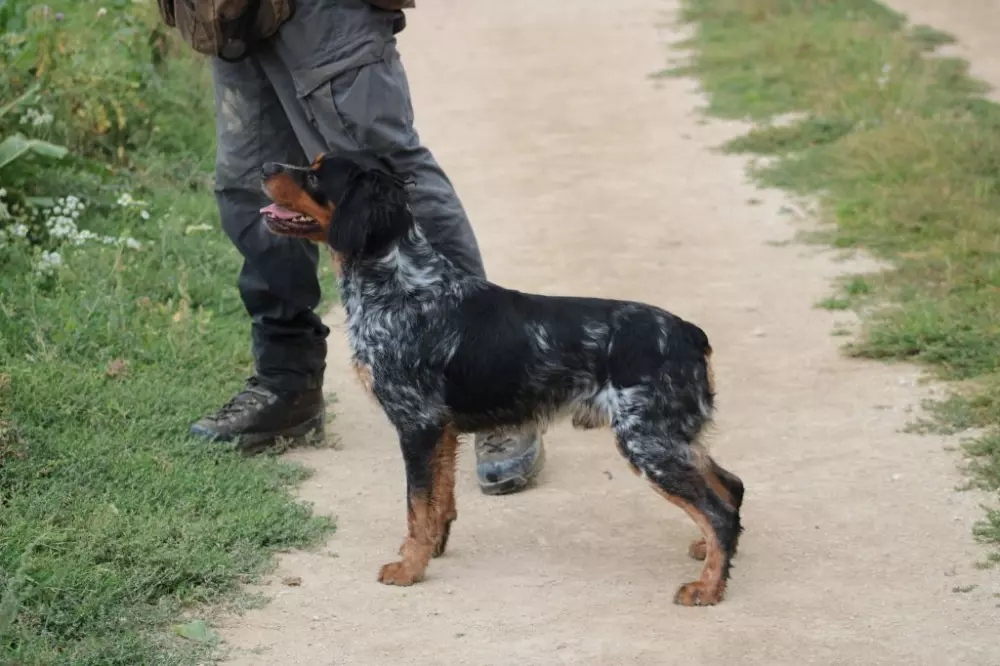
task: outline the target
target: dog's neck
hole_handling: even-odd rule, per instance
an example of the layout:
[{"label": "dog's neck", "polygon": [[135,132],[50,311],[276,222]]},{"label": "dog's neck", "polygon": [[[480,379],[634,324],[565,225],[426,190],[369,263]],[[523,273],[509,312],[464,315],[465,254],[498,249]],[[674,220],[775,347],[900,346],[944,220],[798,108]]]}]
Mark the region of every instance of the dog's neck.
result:
[{"label": "dog's neck", "polygon": [[398,299],[413,302],[436,302],[459,289],[476,278],[458,268],[430,244],[418,226],[414,225],[407,234],[391,243],[377,255],[352,258],[345,261],[341,279],[341,288],[344,293],[345,307],[356,306],[362,307],[377,305],[375,301],[384,306]]},{"label": "dog's neck", "polygon": [[427,315],[435,311],[446,311],[457,304],[470,289],[482,284],[478,278],[462,271],[432,247],[417,227],[413,227],[405,236],[394,241],[376,256],[358,257],[344,260],[340,280],[340,293],[346,316],[348,338],[356,360],[362,364],[401,362],[396,356],[407,350],[399,345],[401,337],[418,335],[433,338],[444,335],[444,331],[436,331],[447,318]]}]

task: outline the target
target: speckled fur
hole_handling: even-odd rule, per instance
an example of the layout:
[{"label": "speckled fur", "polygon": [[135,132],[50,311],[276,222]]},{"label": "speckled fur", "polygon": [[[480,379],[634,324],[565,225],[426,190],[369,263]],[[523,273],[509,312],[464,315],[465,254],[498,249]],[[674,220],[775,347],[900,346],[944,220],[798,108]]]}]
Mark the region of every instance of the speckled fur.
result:
[{"label": "speckled fur", "polygon": [[[611,427],[621,451],[635,471],[713,532],[705,536],[718,547],[701,580],[683,587],[675,600],[691,605],[719,602],[741,530],[739,512],[743,491],[740,479],[716,465],[698,440],[712,416],[714,397],[709,362],[711,349],[703,330],[657,307],[633,302],[534,295],[508,290],[460,270],[426,241],[407,206],[404,182],[385,165],[370,157],[326,157],[317,163],[301,187],[319,206],[336,205],[325,237],[341,264],[340,289],[354,361],[370,373],[372,392],[398,432],[406,464],[412,523],[414,501],[432,493],[434,451],[446,430],[465,433],[548,424],[565,415],[579,428]],[[405,562],[393,564],[392,577],[420,566]]]}]

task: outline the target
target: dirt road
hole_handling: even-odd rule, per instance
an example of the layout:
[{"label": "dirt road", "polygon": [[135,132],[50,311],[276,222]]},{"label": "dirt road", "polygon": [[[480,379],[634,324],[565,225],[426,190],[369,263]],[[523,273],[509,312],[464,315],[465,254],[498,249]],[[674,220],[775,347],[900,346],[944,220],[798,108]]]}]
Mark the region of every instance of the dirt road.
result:
[{"label": "dirt road", "polygon": [[[741,128],[698,119],[700,99],[692,82],[646,78],[666,63],[665,45],[679,36],[662,25],[677,3],[658,0],[420,0],[400,41],[412,83],[420,131],[454,180],[476,226],[492,280],[532,291],[639,299],[665,307],[703,326],[713,341],[720,398],[713,453],[746,481],[745,533],[726,601],[715,608],[681,608],[670,603],[676,587],[696,576],[700,566],[685,555],[696,530],[688,518],[627,471],[607,432],[577,432],[563,425],[548,433],[548,466],[537,488],[511,497],[487,498],[476,491],[471,444],[459,464],[458,515],[447,556],[432,562],[426,583],[406,590],[376,584],[377,568],[394,557],[405,526],[402,465],[391,428],[351,378],[337,311],[332,314],[329,390],[338,394],[333,425],[342,448],[291,454],[317,471],[301,495],[338,519],[339,530],[319,552],[288,554],[264,592],[274,600],[224,628],[234,664],[409,666],[508,665],[858,665],[997,666],[1000,662],[1000,587],[996,574],[974,568],[983,553],[969,535],[982,497],[953,491],[961,479],[950,440],[900,433],[928,389],[916,383],[917,370],[843,358],[831,330],[851,316],[813,309],[834,276],[854,268],[820,249],[787,244],[798,227],[782,210],[783,196],[746,185],[742,161],[709,150]],[[299,588],[280,585],[283,576],[301,576]]]},{"label": "dirt road", "polygon": [[997,45],[996,35],[1000,27],[1000,4],[993,0],[950,0],[946,3],[939,0],[890,0],[884,3],[905,14],[913,24],[925,24],[949,33],[958,39],[958,43],[941,49],[942,54],[961,57],[970,62],[972,75],[990,84],[994,89],[988,96],[995,100],[1000,100],[1000,49]]}]

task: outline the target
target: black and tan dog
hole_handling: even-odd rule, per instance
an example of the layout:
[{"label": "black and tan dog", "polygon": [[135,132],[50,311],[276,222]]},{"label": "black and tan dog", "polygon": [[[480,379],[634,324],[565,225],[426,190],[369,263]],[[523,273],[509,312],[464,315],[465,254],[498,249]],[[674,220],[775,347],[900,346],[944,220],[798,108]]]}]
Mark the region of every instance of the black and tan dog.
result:
[{"label": "black and tan dog", "polygon": [[456,513],[453,491],[458,437],[462,433],[541,426],[566,413],[577,428],[610,427],[629,466],[666,499],[686,511],[704,534],[689,550],[694,557],[706,560],[700,579],[679,588],[674,601],[686,605],[710,605],[721,601],[741,530],[739,512],[744,490],[741,480],[714,462],[698,439],[714,408],[709,340],[700,328],[658,308],[633,302],[534,295],[505,289],[459,270],[426,241],[407,204],[406,182],[384,161],[370,154],[322,155],[308,168],[270,163],[264,167],[263,188],[274,203],[261,211],[273,233],[310,239],[329,246],[340,275],[340,293],[347,315],[347,328],[357,373],[398,431],[406,472],[409,528],[397,561],[381,567],[380,582],[406,586],[421,580],[431,557],[443,554]]}]

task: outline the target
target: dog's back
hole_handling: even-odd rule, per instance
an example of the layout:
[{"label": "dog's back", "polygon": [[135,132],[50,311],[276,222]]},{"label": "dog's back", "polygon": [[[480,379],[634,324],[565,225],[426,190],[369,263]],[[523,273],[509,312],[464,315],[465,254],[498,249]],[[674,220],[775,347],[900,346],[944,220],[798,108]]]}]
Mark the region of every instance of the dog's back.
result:
[{"label": "dog's back", "polygon": [[461,429],[471,431],[489,427],[517,426],[529,422],[546,422],[568,410],[579,427],[613,423],[610,397],[624,390],[646,388],[674,404],[710,417],[712,398],[707,361],[710,350],[707,337],[700,328],[668,312],[643,304],[612,300],[527,294],[484,283],[482,288],[464,296],[451,316],[458,345],[443,371],[445,401]]}]

